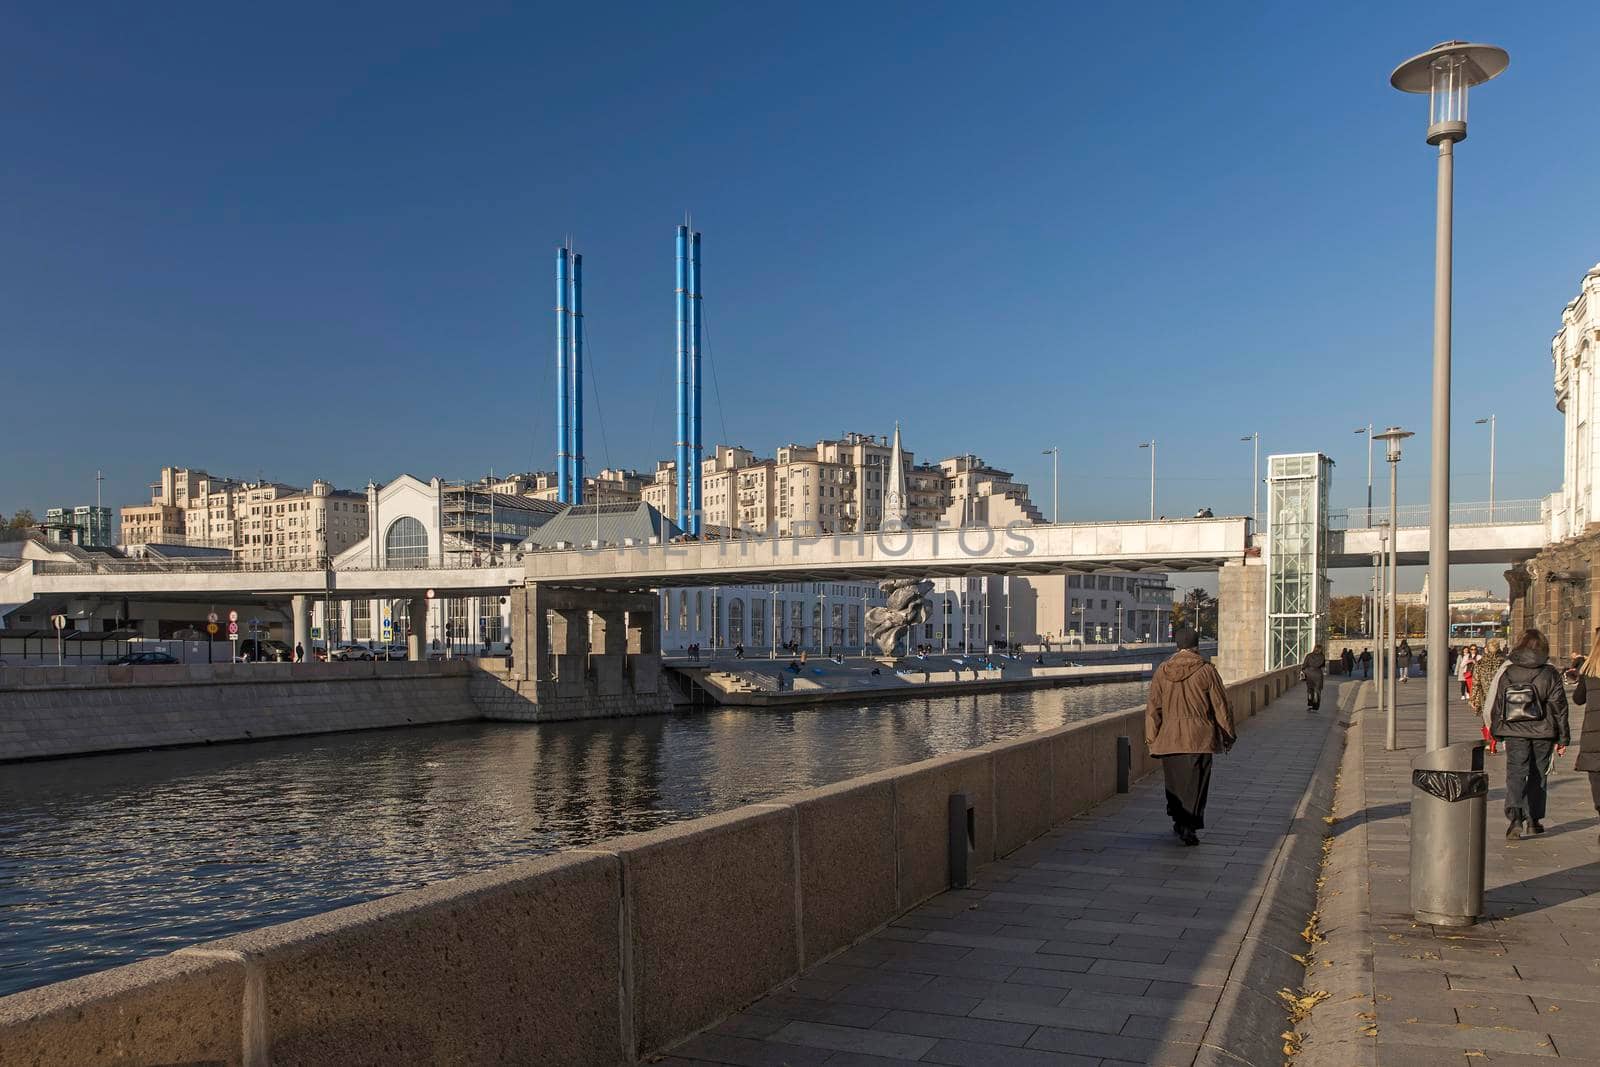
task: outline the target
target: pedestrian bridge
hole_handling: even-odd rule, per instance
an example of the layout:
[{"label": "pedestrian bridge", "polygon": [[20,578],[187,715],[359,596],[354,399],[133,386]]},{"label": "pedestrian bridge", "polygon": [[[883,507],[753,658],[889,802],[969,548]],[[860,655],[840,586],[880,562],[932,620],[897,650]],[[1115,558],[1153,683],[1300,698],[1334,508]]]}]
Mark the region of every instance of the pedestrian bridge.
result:
[{"label": "pedestrian bridge", "polygon": [[[1496,504],[1472,503],[1451,505],[1449,559],[1452,564],[1514,564],[1530,559],[1549,543],[1549,522],[1541,500],[1503,502]],[[1370,566],[1379,549],[1389,518],[1388,510],[1374,508],[1330,513],[1327,554],[1330,568]],[[1429,508],[1422,506],[1396,509],[1398,536],[1396,551],[1399,566],[1427,564],[1430,545]]]},{"label": "pedestrian bridge", "polygon": [[1003,575],[1021,576],[1115,569],[1168,573],[1212,570],[1245,557],[1250,519],[1243,517],[1147,521],[883,531],[869,533],[673,542],[668,544],[593,547],[531,553],[524,558],[527,582],[614,589],[633,589],[704,585],[777,584],[799,582]]}]

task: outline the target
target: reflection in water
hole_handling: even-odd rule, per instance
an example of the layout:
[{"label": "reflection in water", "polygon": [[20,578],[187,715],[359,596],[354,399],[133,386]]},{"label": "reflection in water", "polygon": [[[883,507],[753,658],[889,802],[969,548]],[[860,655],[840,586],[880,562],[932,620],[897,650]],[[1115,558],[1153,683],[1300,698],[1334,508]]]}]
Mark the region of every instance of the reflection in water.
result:
[{"label": "reflection in water", "polygon": [[0,995],[205,940],[362,901],[541,852],[567,848],[982,744],[1141,703],[1145,686],[1128,684],[770,711],[728,709],[702,714],[545,725],[487,724],[430,727],[0,766]]}]

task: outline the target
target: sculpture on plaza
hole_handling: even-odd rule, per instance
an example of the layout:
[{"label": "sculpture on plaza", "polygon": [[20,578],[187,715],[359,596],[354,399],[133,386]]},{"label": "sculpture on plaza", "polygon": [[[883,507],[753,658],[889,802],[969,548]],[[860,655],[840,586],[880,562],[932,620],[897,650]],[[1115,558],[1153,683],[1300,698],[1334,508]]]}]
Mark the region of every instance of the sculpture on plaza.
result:
[{"label": "sculpture on plaza", "polygon": [[890,579],[879,584],[886,597],[886,606],[869,608],[865,617],[867,635],[882,655],[893,655],[900,639],[912,626],[925,623],[928,617],[927,595],[933,590],[932,581],[913,579]]}]

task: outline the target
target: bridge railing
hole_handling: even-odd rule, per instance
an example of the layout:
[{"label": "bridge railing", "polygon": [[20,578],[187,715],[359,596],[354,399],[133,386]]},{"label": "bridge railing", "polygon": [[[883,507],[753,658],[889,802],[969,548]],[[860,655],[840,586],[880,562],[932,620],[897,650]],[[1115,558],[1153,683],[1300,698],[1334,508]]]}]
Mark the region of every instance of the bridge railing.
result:
[{"label": "bridge railing", "polygon": [[393,562],[377,567],[368,565],[331,567],[298,561],[182,560],[132,559],[111,559],[80,561],[33,560],[33,573],[39,575],[121,575],[175,573],[226,573],[297,572],[335,570],[339,572],[429,570],[467,570],[514,565],[520,561],[520,553],[495,559],[485,556],[446,557],[442,562],[436,559],[421,561]]},{"label": "bridge railing", "polygon": [[[1486,526],[1540,522],[1544,520],[1543,501],[1537,499],[1451,504],[1449,518],[1451,526]],[[1330,511],[1328,527],[1332,530],[1367,529],[1386,524],[1389,519],[1389,507],[1376,505],[1369,511],[1365,506]],[[1429,526],[1431,510],[1428,505],[1408,505],[1397,508],[1396,519],[1400,528]]]}]

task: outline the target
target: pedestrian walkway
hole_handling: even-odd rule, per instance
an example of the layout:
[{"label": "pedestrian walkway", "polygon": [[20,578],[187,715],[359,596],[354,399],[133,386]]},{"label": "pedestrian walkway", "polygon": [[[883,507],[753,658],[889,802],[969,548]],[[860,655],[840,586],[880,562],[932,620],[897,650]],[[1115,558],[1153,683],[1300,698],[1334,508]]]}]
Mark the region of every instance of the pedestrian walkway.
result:
[{"label": "pedestrian walkway", "polygon": [[[1231,754],[1217,756],[1202,846],[1185,849],[1171,832],[1159,773],[980,871],[976,887],[942,894],[723,1023],[679,1045],[663,1063],[862,1067],[910,1062],[1038,1067],[1139,1063],[1193,1065],[1236,961],[1277,857],[1336,717],[1337,688],[1330,686],[1319,715],[1306,712],[1303,693],[1292,691],[1247,724]],[[1269,1016],[1254,1021],[1274,1043],[1286,1020]],[[1209,1052],[1205,1062],[1236,1062]]]},{"label": "pedestrian walkway", "polygon": [[[1338,989],[1313,1012],[1306,1052],[1337,1047],[1344,1034],[1363,1032],[1370,1037],[1316,1062],[1461,1067],[1506,1063],[1525,1064],[1553,1058],[1600,1065],[1600,847],[1585,774],[1573,771],[1576,744],[1558,761],[1552,784],[1546,834],[1509,843],[1503,838],[1504,755],[1486,756],[1490,780],[1484,920],[1474,927],[1455,929],[1418,925],[1409,915],[1409,856],[1410,760],[1422,750],[1425,688],[1414,679],[1400,688],[1397,752],[1385,752],[1383,721],[1371,704],[1372,686],[1363,686],[1358,722],[1341,781],[1330,867],[1366,868],[1371,878],[1365,913],[1332,930],[1320,955],[1342,963],[1370,949],[1372,994],[1352,1001],[1357,990]],[[1478,739],[1479,724],[1452,689],[1451,740]],[[1578,738],[1582,709],[1575,709],[1571,733]],[[1349,943],[1356,930],[1362,943]]]}]

